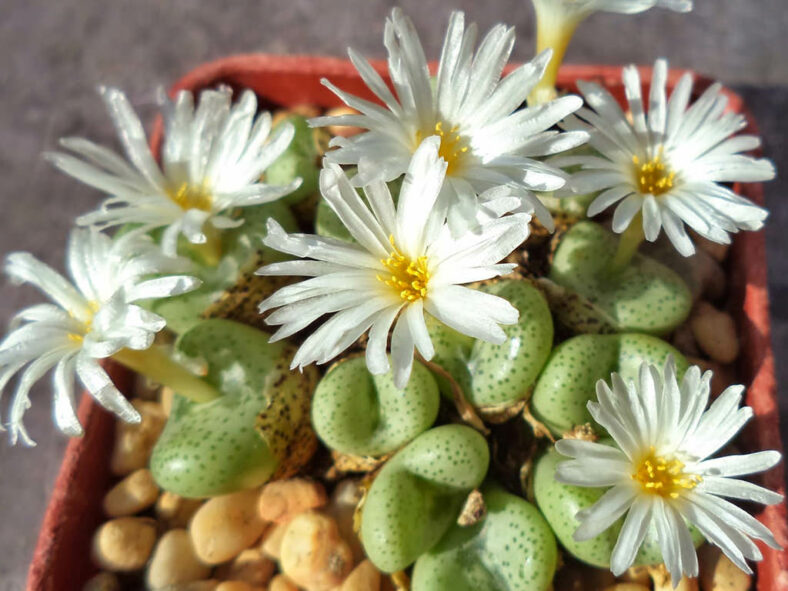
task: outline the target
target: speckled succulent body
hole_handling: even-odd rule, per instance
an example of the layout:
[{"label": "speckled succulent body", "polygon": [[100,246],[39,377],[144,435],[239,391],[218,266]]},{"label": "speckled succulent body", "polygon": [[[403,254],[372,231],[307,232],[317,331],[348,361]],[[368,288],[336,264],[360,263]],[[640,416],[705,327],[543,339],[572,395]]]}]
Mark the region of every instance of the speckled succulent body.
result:
[{"label": "speckled succulent body", "polygon": [[565,341],[554,350],[537,382],[531,401],[531,410],[536,417],[550,428],[556,436],[560,436],[576,426],[590,423],[601,430],[593,421],[586,407],[588,402],[596,399],[595,386],[599,379],[609,380],[611,372],[617,372],[626,380],[636,378],[639,366],[644,360],[661,367],[669,354],[676,359],[678,374],[682,376],[688,365],[681,353],[669,344],[653,336],[629,333],[609,335],[581,335]]},{"label": "speckled succulent body", "polygon": [[556,568],[557,550],[555,538],[549,526],[536,507],[522,498],[505,492],[496,486],[486,486],[482,491],[488,515],[479,523],[469,527],[454,525],[434,548],[419,558],[415,565],[411,587],[412,591],[512,591],[543,591],[549,588]]},{"label": "speckled succulent body", "polygon": [[[181,335],[198,322],[206,310],[240,279],[264,263],[273,262],[282,258],[281,254],[264,246],[262,241],[266,234],[266,224],[269,217],[273,217],[289,231],[295,231],[297,225],[295,219],[287,206],[279,202],[244,208],[240,212],[245,220],[242,226],[221,231],[222,259],[216,266],[204,266],[198,256],[194,255],[194,266],[191,272],[203,280],[203,285],[198,289],[183,295],[155,301],[151,306],[154,311],[165,318],[169,329]],[[194,247],[183,238],[181,242],[183,253],[188,256]]]},{"label": "speckled succulent body", "polygon": [[[593,505],[604,493],[607,489],[578,487],[559,483],[554,479],[557,464],[567,459],[551,449],[537,461],[534,476],[534,489],[537,505],[561,544],[572,556],[590,565],[605,569],[609,568],[611,555],[623,523],[623,518],[593,539],[581,542],[574,541],[573,535],[579,524],[575,517],[576,513]],[[653,527],[648,531],[635,561],[635,565],[646,565],[662,563],[662,556],[656,533]],[[703,539],[695,528],[690,528],[696,546],[700,545]]]},{"label": "speckled succulent body", "polygon": [[208,370],[206,379],[222,392],[222,397],[207,403],[195,404],[180,396],[175,397],[170,417],[151,457],[151,469],[158,484],[164,489],[186,497],[204,497],[224,494],[260,485],[272,476],[290,456],[297,458],[293,448],[302,445],[314,445],[314,435],[309,428],[309,403],[318,374],[310,367],[302,373],[289,371],[289,364],[295,348],[284,343],[268,343],[268,334],[228,320],[213,319],[199,322],[180,338],[175,347],[183,354],[206,361]]},{"label": "speckled succulent body", "polygon": [[659,335],[666,334],[681,324],[688,317],[692,304],[691,292],[682,278],[669,268],[646,256],[637,254],[626,268],[611,276],[608,269],[617,247],[617,237],[600,226],[591,222],[579,222],[564,235],[554,256],[549,278],[560,285],[581,294],[610,317],[620,331],[633,331]]},{"label": "speckled succulent body", "polygon": [[384,467],[375,479],[368,493],[362,512],[361,536],[366,554],[379,569],[385,572],[394,572],[404,569],[438,542],[456,519],[469,492],[480,485],[487,472],[489,461],[489,452],[485,439],[473,429],[460,425],[446,425],[426,431],[397,453]]},{"label": "speckled succulent body", "polygon": [[[428,324],[436,351],[433,361],[446,369],[463,389],[468,400],[476,407],[497,407],[509,405],[528,396],[531,388],[549,355],[553,341],[553,327],[552,318],[546,300],[539,289],[526,280],[503,280],[496,283],[484,286],[483,290],[506,299],[519,310],[520,314],[518,323],[502,327],[508,339],[499,345],[476,340],[461,335],[438,323]],[[448,389],[444,381],[443,390]]]},{"label": "speckled succulent body", "polygon": [[440,401],[437,383],[428,370],[420,364],[415,363],[409,382],[403,390],[396,389],[391,374],[373,376],[368,371],[363,357],[355,357],[342,362],[332,368],[321,380],[316,388],[312,406],[312,419],[315,430],[320,438],[330,448],[346,454],[369,456],[379,456],[396,450],[430,427],[437,417]]}]

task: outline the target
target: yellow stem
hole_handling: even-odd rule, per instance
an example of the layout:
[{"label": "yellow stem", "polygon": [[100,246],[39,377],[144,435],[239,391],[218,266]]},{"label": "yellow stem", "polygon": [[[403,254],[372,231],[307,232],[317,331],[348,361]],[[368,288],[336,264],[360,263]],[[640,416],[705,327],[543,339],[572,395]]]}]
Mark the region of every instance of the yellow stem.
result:
[{"label": "yellow stem", "polygon": [[556,82],[558,73],[569,44],[580,21],[576,19],[556,17],[553,8],[539,10],[538,5],[536,10],[537,20],[537,55],[546,49],[552,48],[553,54],[551,59],[540,82],[534,88],[528,98],[528,105],[532,107],[547,103],[557,97]]},{"label": "yellow stem", "polygon": [[643,227],[642,215],[639,211],[632,220],[627,228],[620,236],[617,250],[614,256],[609,263],[608,270],[611,275],[615,275],[628,266],[645,238]]},{"label": "yellow stem", "polygon": [[207,402],[221,396],[220,392],[206,381],[195,375],[183,366],[175,361],[160,347],[155,345],[146,350],[123,349],[112,356],[114,360],[134,371],[149,378],[158,383],[171,388],[178,394],[198,403]]}]

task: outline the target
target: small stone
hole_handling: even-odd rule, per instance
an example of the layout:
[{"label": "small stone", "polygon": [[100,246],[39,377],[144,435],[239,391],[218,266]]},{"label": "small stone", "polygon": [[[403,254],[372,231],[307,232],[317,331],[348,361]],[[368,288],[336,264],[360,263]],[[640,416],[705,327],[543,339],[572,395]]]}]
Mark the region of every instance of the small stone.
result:
[{"label": "small stone", "polygon": [[647,566],[632,566],[624,574],[619,577],[620,582],[635,583],[649,588],[650,582],[650,578]]},{"label": "small stone", "polygon": [[261,536],[265,528],[265,524],[258,514],[256,506],[259,494],[256,490],[247,490],[236,493],[212,498],[202,505],[193,516],[189,529],[197,556],[205,563],[214,565],[230,560],[252,544]]},{"label": "small stone", "polygon": [[159,490],[149,470],[143,468],[132,473],[115,485],[106,495],[103,502],[104,512],[111,517],[118,517],[129,516],[140,512],[154,504],[157,499]]},{"label": "small stone", "polygon": [[122,517],[105,523],[94,533],[93,546],[93,556],[96,562],[100,567],[110,571],[125,572],[141,569],[146,563],[150,555],[156,540],[156,522],[152,518]]},{"label": "small stone", "polygon": [[219,581],[211,579],[211,580],[196,581],[172,585],[156,590],[157,591],[217,591]]},{"label": "small stone", "polygon": [[255,587],[243,581],[223,581],[217,586],[216,591],[263,591],[263,587]]},{"label": "small stone", "polygon": [[157,589],[171,585],[202,580],[210,575],[210,568],[202,563],[196,555],[188,532],[184,529],[173,529],[163,535],[156,546],[147,573],[147,581],[150,588]]},{"label": "small stone", "polygon": [[708,254],[718,262],[723,262],[727,257],[729,252],[730,246],[729,244],[720,244],[707,239],[701,236],[694,231],[690,231],[694,243],[698,250],[702,251]]},{"label": "small stone", "polygon": [[163,491],[157,500],[155,508],[156,516],[166,528],[181,528],[186,527],[194,514],[202,505],[204,501],[200,499],[188,499],[168,491]]},{"label": "small stone", "polygon": [[649,587],[647,586],[635,583],[623,582],[625,583],[620,583],[607,587],[604,591],[649,591]]},{"label": "small stone", "polygon": [[345,580],[340,587],[336,588],[335,591],[380,591],[382,577],[380,571],[367,559],[360,563],[350,574]]},{"label": "small stone", "polygon": [[695,270],[700,281],[703,298],[713,301],[721,299],[725,294],[727,287],[727,277],[725,272],[720,263],[707,253],[703,251],[700,251],[693,257]]},{"label": "small stone", "polygon": [[[359,134],[364,131],[364,129],[356,126],[336,125],[331,125],[326,128],[332,136],[337,136],[348,137]],[[326,111],[325,116],[359,115],[359,111],[347,106],[341,106],[330,109]]]},{"label": "small stone", "polygon": [[270,580],[277,568],[276,563],[262,554],[261,550],[254,548],[250,548],[243,551],[231,562],[221,566],[217,570],[216,576],[224,580],[241,581],[254,586],[262,587]]},{"label": "small stone", "polygon": [[688,323],[684,323],[677,328],[674,332],[670,343],[682,353],[687,356],[697,357],[701,354],[690,326]]},{"label": "small stone", "polygon": [[354,562],[360,562],[365,556],[362,544],[356,531],[355,524],[357,508],[363,494],[359,481],[355,479],[346,479],[339,482],[335,487],[325,513],[335,520],[339,529],[340,536],[350,545],[354,555]]},{"label": "small stone", "polygon": [[732,363],[738,356],[740,347],[735,323],[731,315],[717,309],[707,302],[702,301],[697,303],[690,317],[690,325],[699,347],[715,361],[725,364]]},{"label": "small stone", "polygon": [[265,521],[279,524],[288,522],[296,515],[311,509],[323,507],[327,501],[326,493],[322,484],[302,478],[294,478],[287,480],[282,480],[270,482],[264,486],[261,492],[258,504],[260,517]]},{"label": "small stone", "polygon": [[120,582],[115,574],[108,572],[100,572],[87,581],[81,591],[120,591]]},{"label": "small stone", "polygon": [[702,591],[746,591],[751,588],[752,576],[741,570],[724,555],[719,548],[706,544],[699,551],[699,562],[700,570],[699,581]]},{"label": "small stone", "polygon": [[274,560],[279,560],[281,553],[281,548],[282,540],[287,529],[287,523],[282,524],[276,524],[266,530],[260,548],[261,552],[266,556]]},{"label": "small stone", "polygon": [[682,577],[675,589],[672,584],[670,575],[663,563],[657,566],[649,567],[649,573],[652,579],[654,591],[698,591],[698,579],[694,578]]},{"label": "small stone", "polygon": [[155,402],[135,399],[130,402],[141,415],[141,422],[136,424],[130,424],[120,421],[116,423],[115,441],[110,466],[112,473],[119,476],[124,476],[138,469],[146,468],[153,448],[163,429],[166,421],[166,416],[160,404]]},{"label": "small stone", "polygon": [[282,540],[280,563],[283,572],[296,584],[311,591],[329,591],[342,583],[353,567],[353,552],[345,541],[341,539],[336,522],[329,517],[315,512],[308,512],[297,516],[289,523]]},{"label": "small stone", "polygon": [[462,527],[468,527],[474,525],[484,519],[487,513],[487,509],[482,494],[479,490],[473,490],[468,496],[456,523]]},{"label": "small stone", "polygon": [[268,587],[268,591],[299,591],[298,587],[293,583],[285,576],[280,574],[275,576],[271,581]]}]

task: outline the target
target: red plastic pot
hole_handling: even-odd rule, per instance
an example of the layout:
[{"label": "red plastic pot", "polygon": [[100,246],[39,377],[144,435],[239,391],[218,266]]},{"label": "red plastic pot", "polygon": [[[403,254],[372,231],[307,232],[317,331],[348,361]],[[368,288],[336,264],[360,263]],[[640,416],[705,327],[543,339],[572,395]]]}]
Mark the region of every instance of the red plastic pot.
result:
[{"label": "red plastic pot", "polygon": [[[78,412],[87,434],[69,443],[45,517],[29,573],[27,591],[77,591],[95,569],[90,563],[90,541],[95,528],[102,520],[101,500],[110,483],[109,460],[115,419],[92,402],[89,396],[83,396]],[[728,270],[732,288],[731,299],[737,318],[742,347],[738,370],[740,381],[748,386],[746,403],[754,409],[755,417],[743,435],[744,445],[751,449],[782,449],[779,430],[773,353],[771,347],[764,232],[737,234],[731,253]],[[200,66],[176,83],[171,92],[185,89],[196,91],[222,83],[237,88],[250,88],[258,94],[263,109],[309,104],[325,107],[338,106],[338,99],[320,83],[321,77],[329,78],[341,88],[374,101],[351,63],[342,59],[305,56],[242,55],[223,59]],[[776,551],[762,546],[764,560],[757,565],[757,590],[762,591],[788,591],[788,551]],[[581,79],[598,81],[619,97],[623,97],[620,68],[611,66],[565,66],[559,77],[559,87],[574,90],[574,80]],[[757,517],[775,533],[778,542],[788,548],[788,530],[785,504],[765,508]],[[784,493],[783,464],[763,475],[762,483],[769,488]],[[740,193],[763,205],[762,185],[750,184],[739,188]],[[726,90],[731,110],[746,112],[746,108],[739,96]],[[130,385],[129,374],[115,369],[113,376],[121,389]],[[161,135],[161,124],[157,123],[151,144],[158,146]],[[697,78],[696,91],[710,85],[709,79]],[[643,67],[641,74],[648,85],[651,77],[651,69]],[[681,73],[673,71],[668,79],[671,88]],[[385,76],[385,65],[378,61],[374,66]],[[749,115],[750,131],[755,132],[755,123]]]}]

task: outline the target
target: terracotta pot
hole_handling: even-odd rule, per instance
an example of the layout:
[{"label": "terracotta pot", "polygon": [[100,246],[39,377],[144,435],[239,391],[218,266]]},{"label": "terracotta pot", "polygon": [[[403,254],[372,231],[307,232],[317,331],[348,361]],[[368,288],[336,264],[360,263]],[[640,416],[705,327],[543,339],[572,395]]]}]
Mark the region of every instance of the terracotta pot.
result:
[{"label": "terracotta pot", "polygon": [[[87,434],[69,443],[45,517],[29,573],[27,591],[77,591],[94,570],[89,558],[90,539],[101,518],[101,499],[111,480],[108,464],[115,419],[92,402],[89,396],[83,396],[78,412]],[[739,360],[739,379],[748,387],[746,402],[756,414],[743,436],[744,445],[752,449],[782,449],[779,430],[773,353],[771,347],[764,232],[744,232],[735,237],[728,269],[742,346],[742,354]],[[241,55],[223,59],[200,66],[173,85],[172,92],[184,89],[195,91],[222,83],[238,89],[251,88],[259,95],[262,109],[309,104],[325,107],[338,106],[338,99],[320,83],[322,77],[328,78],[343,89],[369,99],[374,99],[350,63],[342,59],[306,56]],[[623,97],[620,68],[612,66],[570,66],[562,68],[558,87],[574,90],[576,79],[597,80],[619,98]],[[757,565],[757,590],[762,591],[788,591],[788,551],[777,551],[761,546],[765,559]],[[779,543],[788,548],[788,530],[785,504],[764,509],[758,516],[774,533]],[[763,485],[784,494],[784,477],[782,464],[763,476]],[[764,203],[761,184],[749,184],[737,189],[758,204]],[[746,112],[746,108],[739,96],[727,90],[729,109]],[[129,385],[129,375],[115,369],[114,376],[121,389]],[[152,146],[157,147],[162,133],[159,120],[152,136]],[[702,90],[712,82],[698,77],[695,90]],[[675,84],[681,72],[670,72],[669,85]],[[651,77],[651,68],[640,70],[647,84]],[[385,63],[377,61],[374,65],[385,77]],[[757,133],[754,122],[748,114],[751,132]]]}]

